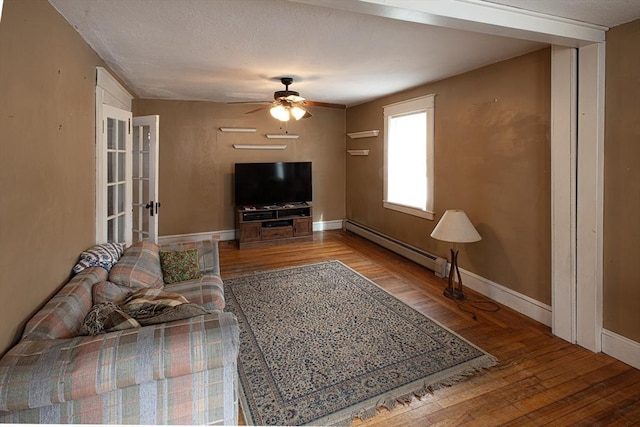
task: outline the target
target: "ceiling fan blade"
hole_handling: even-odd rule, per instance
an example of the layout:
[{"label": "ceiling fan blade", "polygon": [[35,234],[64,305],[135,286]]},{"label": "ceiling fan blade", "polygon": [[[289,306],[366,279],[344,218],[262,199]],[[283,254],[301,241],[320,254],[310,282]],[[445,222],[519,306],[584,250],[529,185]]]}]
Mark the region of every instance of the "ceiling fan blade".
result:
[{"label": "ceiling fan blade", "polygon": [[234,102],[227,102],[228,105],[237,104],[270,104],[273,102],[271,101],[236,101]]},{"label": "ceiling fan blade", "polygon": [[[269,105],[267,105],[262,107],[261,107],[254,110],[249,111],[244,113],[245,114],[249,114],[264,110],[265,109],[269,108]],[[269,104],[271,104],[270,102]]]},{"label": "ceiling fan blade", "polygon": [[308,100],[304,101],[304,104],[308,106],[313,106],[329,108],[346,109],[346,105],[342,104],[329,103],[323,102],[313,101]]}]

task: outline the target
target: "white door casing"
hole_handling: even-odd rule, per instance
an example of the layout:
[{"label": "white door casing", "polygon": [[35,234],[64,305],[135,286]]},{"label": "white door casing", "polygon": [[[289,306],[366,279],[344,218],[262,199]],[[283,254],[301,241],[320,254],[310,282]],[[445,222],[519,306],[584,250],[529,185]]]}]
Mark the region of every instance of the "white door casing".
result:
[{"label": "white door casing", "polygon": [[[102,67],[96,67],[95,110],[95,133],[96,181],[96,190],[95,217],[96,221],[95,242],[100,243],[106,242],[108,238],[107,207],[108,194],[107,185],[108,173],[107,136],[106,131],[108,122],[104,119],[110,115],[105,113],[105,109],[110,109],[112,119],[127,120],[129,143],[131,140],[130,127],[132,95]],[[131,244],[130,222],[131,216],[129,212],[129,226],[124,238],[124,243]],[[130,165],[125,175],[125,181],[130,182]],[[127,206],[130,206],[130,187],[125,187],[125,191],[129,191]],[[130,158],[130,146],[125,154],[125,161]]]}]

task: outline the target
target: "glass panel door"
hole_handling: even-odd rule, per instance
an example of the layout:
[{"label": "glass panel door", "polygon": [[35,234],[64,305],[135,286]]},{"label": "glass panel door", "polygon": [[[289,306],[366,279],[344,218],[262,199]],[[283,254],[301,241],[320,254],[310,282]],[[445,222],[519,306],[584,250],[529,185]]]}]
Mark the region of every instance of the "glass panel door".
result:
[{"label": "glass panel door", "polygon": [[119,242],[127,244],[131,244],[131,157],[130,153],[131,149],[131,113],[103,104],[103,136],[101,145],[98,150],[104,149],[104,153],[102,165],[103,173],[98,173],[101,178],[103,191],[97,194],[97,214],[103,218],[98,225],[102,224],[102,230],[98,229],[99,241],[114,242]]},{"label": "glass panel door", "polygon": [[160,204],[158,200],[158,154],[159,116],[133,117],[133,146],[132,150],[133,164],[132,184],[133,188],[133,242],[144,240],[157,242],[158,228],[158,219]]}]

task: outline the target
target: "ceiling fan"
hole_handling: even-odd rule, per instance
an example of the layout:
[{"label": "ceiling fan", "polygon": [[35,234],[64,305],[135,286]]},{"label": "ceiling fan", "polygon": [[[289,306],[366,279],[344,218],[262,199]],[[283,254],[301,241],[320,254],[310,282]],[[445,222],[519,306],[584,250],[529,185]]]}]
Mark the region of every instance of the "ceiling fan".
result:
[{"label": "ceiling fan", "polygon": [[[274,92],[274,101],[263,101],[270,104],[251,111],[244,114],[250,114],[269,108],[270,114],[275,118],[284,122],[288,121],[292,118],[298,120],[311,117],[313,115],[304,107],[311,106],[346,109],[346,105],[313,101],[307,100],[299,95],[298,91],[289,90],[289,86],[293,83],[293,78],[289,77],[283,77],[279,79],[286,89]],[[249,103],[262,103],[260,102],[246,102]]]}]

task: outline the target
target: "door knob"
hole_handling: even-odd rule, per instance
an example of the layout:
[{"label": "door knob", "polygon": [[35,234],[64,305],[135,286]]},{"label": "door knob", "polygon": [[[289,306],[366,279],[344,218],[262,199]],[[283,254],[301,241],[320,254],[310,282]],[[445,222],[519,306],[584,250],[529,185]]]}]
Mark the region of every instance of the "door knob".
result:
[{"label": "door knob", "polygon": [[[154,204],[153,200],[151,201],[145,205],[145,208],[150,210],[150,216],[154,216]],[[157,212],[157,206],[156,208],[156,214]]]}]

